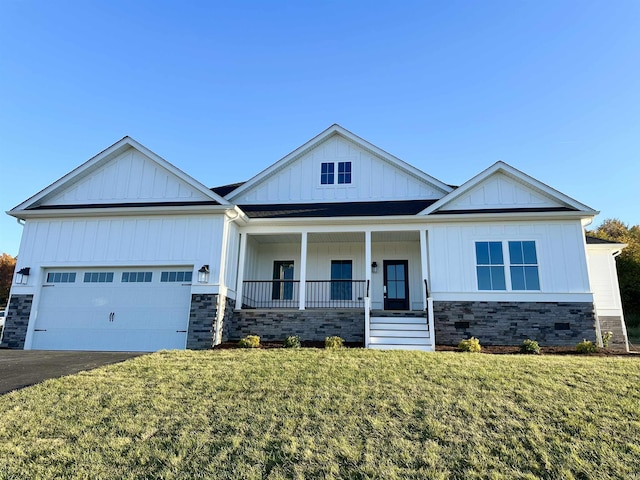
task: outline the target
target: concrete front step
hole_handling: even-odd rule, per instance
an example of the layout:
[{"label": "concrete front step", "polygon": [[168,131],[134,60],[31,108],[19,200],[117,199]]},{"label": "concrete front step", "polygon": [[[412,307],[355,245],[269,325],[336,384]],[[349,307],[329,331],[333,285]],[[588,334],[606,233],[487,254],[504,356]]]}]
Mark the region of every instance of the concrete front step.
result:
[{"label": "concrete front step", "polygon": [[392,344],[394,345],[388,344],[372,344],[368,347],[372,349],[387,350],[403,350],[426,351],[435,351],[435,347],[431,344],[425,345],[412,345]]},{"label": "concrete front step", "polygon": [[400,330],[415,331],[423,331],[427,329],[427,323],[425,322],[421,324],[413,323],[408,324],[402,323],[374,322],[370,324],[370,328],[373,329]]},{"label": "concrete front step", "polygon": [[374,328],[370,328],[370,337],[399,337],[422,338],[430,338],[429,332],[425,329],[414,331],[408,331],[404,329],[393,330]]},{"label": "concrete front step", "polygon": [[418,317],[379,317],[373,316],[369,318],[371,323],[387,323],[410,324],[426,324],[426,318]]}]

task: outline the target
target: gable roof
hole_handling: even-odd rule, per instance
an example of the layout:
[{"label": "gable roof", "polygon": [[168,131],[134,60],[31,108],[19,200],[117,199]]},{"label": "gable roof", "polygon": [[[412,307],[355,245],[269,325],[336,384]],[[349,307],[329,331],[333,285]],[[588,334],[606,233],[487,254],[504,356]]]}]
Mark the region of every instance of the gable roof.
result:
[{"label": "gable roof", "polygon": [[[130,149],[135,150],[146,157],[180,181],[187,185],[201,197],[197,200],[180,202],[150,202],[155,206],[169,206],[173,203],[179,203],[183,205],[209,205],[232,206],[228,201],[164,159],[130,137],[126,136],[121,139],[25,201],[15,207],[7,213],[19,217],[21,213],[36,210],[76,208],[96,208],[96,203],[78,205],[70,204],[59,205],[46,203],[60,196],[66,189],[71,188]],[[127,207],[140,207],[147,206],[149,202],[100,203],[100,208]]]},{"label": "gable roof", "polygon": [[420,180],[429,184],[438,190],[446,194],[452,191],[452,187],[429,175],[359,137],[337,124],[334,124],[304,144],[259,173],[249,180],[230,192],[226,197],[231,201],[256,186],[281,170],[304,155],[323,142],[335,135],[338,135],[352,142],[359,147],[408,174]]},{"label": "gable roof", "polygon": [[[596,216],[599,212],[556,190],[502,161],[498,161],[422,211],[421,214],[453,214],[486,213],[529,212],[562,211],[583,213],[589,216]],[[530,208],[519,206],[513,208],[461,209],[443,210],[444,207],[451,204],[457,199],[468,193],[491,177],[492,176],[502,174],[518,182],[529,189],[549,199],[554,205],[534,206]]]}]

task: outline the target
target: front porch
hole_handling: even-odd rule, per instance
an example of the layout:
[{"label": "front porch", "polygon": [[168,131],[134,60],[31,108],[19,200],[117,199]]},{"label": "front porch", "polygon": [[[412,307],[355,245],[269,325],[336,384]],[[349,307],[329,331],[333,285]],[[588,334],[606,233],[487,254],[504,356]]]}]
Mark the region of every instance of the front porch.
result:
[{"label": "front porch", "polygon": [[243,233],[241,237],[237,290],[236,317],[237,323],[227,334],[231,340],[253,333],[270,340],[282,340],[290,335],[298,335],[304,340],[322,341],[327,336],[337,335],[350,342],[361,342],[368,348],[397,348],[433,350],[435,343],[432,312],[428,288],[428,267],[426,231],[422,230],[317,232],[312,231],[260,233]]}]

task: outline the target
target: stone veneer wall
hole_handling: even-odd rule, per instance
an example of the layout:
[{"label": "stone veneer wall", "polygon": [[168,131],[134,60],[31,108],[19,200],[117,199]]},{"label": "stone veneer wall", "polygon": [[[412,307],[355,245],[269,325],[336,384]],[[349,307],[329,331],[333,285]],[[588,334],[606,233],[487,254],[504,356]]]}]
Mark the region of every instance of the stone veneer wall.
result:
[{"label": "stone veneer wall", "polygon": [[339,336],[348,342],[364,342],[364,312],[360,310],[309,310],[245,310],[235,311],[232,320],[225,325],[226,337],[230,340],[238,340],[248,335],[258,335],[264,340],[283,340],[290,335],[298,335],[302,341],[324,341],[327,336]]},{"label": "stone veneer wall", "polygon": [[217,294],[192,294],[186,348],[198,350],[213,348],[213,336],[217,310]]},{"label": "stone veneer wall", "polygon": [[535,340],[544,346],[565,346],[574,345],[584,339],[596,341],[594,305],[592,303],[584,302],[567,303],[563,302],[468,302],[434,301],[435,340],[437,344],[456,344],[461,340],[475,335],[483,345],[517,345],[527,338]]},{"label": "stone veneer wall", "polygon": [[227,341],[229,337],[228,334],[228,327],[232,324],[233,320],[235,304],[235,300],[225,296],[225,301],[223,318],[221,328],[221,341]]},{"label": "stone veneer wall", "polygon": [[599,316],[600,327],[603,335],[607,332],[612,332],[612,336],[609,344],[609,348],[615,350],[621,350],[628,351],[628,340],[625,334],[625,330],[623,328],[623,319],[619,316]]},{"label": "stone veneer wall", "polygon": [[33,300],[33,295],[20,295],[16,294],[11,296],[8,308],[2,335],[2,340],[0,347],[15,349],[23,349],[25,341],[30,314]]}]

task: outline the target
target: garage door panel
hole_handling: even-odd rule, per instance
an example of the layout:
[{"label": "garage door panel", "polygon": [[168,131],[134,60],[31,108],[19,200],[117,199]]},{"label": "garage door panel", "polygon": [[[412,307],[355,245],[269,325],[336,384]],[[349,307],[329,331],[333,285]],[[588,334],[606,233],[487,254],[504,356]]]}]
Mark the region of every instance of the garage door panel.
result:
[{"label": "garage door panel", "polygon": [[189,314],[191,285],[174,282],[160,282],[161,271],[175,267],[144,269],[153,272],[153,282],[121,282],[122,272],[131,270],[103,268],[99,271],[112,273],[113,282],[92,283],[83,281],[85,270],[75,269],[77,282],[46,285],[42,287],[31,348],[36,349],[133,351],[153,351],[161,349],[184,349],[186,345],[186,334]]}]

